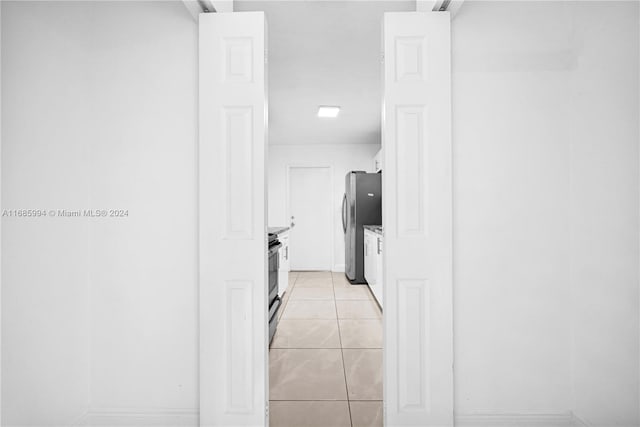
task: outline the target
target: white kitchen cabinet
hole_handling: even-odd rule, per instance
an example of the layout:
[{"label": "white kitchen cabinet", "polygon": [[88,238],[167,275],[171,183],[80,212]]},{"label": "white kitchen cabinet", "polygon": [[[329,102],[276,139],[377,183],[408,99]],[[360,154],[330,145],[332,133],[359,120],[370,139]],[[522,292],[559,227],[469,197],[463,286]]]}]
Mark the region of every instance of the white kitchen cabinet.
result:
[{"label": "white kitchen cabinet", "polygon": [[364,273],[365,279],[370,286],[375,283],[377,271],[375,267],[375,260],[373,251],[375,234],[371,231],[365,228],[364,235]]},{"label": "white kitchen cabinet", "polygon": [[383,246],[383,236],[379,234],[376,234],[375,247],[375,255],[376,263],[375,261],[376,275],[376,285],[373,291],[375,297],[379,304],[382,309],[383,305],[383,261],[382,256]]},{"label": "white kitchen cabinet", "polygon": [[279,251],[279,259],[278,282],[278,294],[281,298],[288,287],[290,266],[289,231],[286,231],[278,234],[278,239],[282,245]]},{"label": "white kitchen cabinet", "polygon": [[383,306],[383,301],[382,280],[383,276],[382,271],[382,235],[367,229],[365,229],[364,250],[364,262],[365,278],[374,296],[382,309]]},{"label": "white kitchen cabinet", "polygon": [[374,162],[373,168],[374,172],[381,172],[382,170],[382,150],[379,150],[374,157]]}]

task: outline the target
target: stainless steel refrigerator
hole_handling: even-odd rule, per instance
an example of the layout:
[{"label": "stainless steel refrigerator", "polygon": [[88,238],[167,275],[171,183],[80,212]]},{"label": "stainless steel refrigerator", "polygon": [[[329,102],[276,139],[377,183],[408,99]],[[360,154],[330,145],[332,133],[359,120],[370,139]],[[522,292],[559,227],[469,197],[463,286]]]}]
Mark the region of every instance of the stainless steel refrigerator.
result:
[{"label": "stainless steel refrigerator", "polygon": [[381,188],[381,173],[367,173],[359,170],[347,173],[345,180],[345,193],[342,205],[342,220],[345,237],[345,274],[350,283],[366,283],[364,276],[364,225],[382,225]]}]

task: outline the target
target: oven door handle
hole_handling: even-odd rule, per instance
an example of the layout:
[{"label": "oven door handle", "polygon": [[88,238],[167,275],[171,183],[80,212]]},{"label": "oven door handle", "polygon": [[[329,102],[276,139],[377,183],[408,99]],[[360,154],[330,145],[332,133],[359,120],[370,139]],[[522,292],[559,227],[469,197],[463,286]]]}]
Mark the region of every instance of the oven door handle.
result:
[{"label": "oven door handle", "polygon": [[269,309],[269,321],[273,320],[273,316],[277,313],[279,308],[281,304],[281,299],[278,295],[276,297],[271,305]]}]

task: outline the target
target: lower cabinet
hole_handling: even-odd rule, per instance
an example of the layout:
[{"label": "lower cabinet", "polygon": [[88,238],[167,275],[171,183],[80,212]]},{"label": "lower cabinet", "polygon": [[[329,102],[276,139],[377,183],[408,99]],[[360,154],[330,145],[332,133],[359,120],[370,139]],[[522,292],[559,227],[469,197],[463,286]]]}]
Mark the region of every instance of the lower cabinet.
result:
[{"label": "lower cabinet", "polygon": [[278,282],[278,294],[281,298],[288,287],[290,266],[289,247],[289,232],[287,231],[278,235],[278,239],[282,245],[279,251],[279,259]]},{"label": "lower cabinet", "polygon": [[376,276],[377,280],[376,283],[377,285],[374,294],[381,308],[383,307],[383,257],[382,253],[383,249],[383,235],[376,235]]},{"label": "lower cabinet", "polygon": [[377,272],[375,266],[375,261],[373,251],[375,234],[367,229],[365,229],[364,234],[364,273],[365,279],[370,286],[375,285],[376,277],[375,277]]},{"label": "lower cabinet", "polygon": [[382,309],[383,305],[383,296],[382,281],[383,277],[382,264],[382,249],[383,239],[382,235],[373,232],[369,230],[365,229],[364,250],[364,262],[365,278],[373,294]]}]

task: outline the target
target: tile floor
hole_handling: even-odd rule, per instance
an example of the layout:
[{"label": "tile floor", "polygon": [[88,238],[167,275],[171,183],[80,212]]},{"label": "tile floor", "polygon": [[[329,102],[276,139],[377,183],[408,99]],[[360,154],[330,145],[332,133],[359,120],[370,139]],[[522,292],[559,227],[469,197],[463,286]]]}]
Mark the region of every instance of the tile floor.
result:
[{"label": "tile floor", "polygon": [[320,272],[291,272],[287,291],[284,296],[277,331],[270,348],[270,427],[371,427],[382,426],[382,314],[367,285],[350,285],[342,273]]}]

